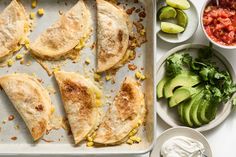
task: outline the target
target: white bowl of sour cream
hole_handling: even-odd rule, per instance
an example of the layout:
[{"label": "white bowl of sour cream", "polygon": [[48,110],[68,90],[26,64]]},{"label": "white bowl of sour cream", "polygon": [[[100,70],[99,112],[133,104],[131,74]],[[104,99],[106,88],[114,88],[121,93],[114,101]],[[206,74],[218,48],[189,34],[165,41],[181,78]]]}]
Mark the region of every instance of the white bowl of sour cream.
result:
[{"label": "white bowl of sour cream", "polygon": [[193,129],[186,127],[176,127],[167,130],[160,135],[157,139],[156,143],[150,155],[150,157],[203,157],[202,153],[208,157],[212,157],[212,152],[209,144],[206,138],[199,132]]}]

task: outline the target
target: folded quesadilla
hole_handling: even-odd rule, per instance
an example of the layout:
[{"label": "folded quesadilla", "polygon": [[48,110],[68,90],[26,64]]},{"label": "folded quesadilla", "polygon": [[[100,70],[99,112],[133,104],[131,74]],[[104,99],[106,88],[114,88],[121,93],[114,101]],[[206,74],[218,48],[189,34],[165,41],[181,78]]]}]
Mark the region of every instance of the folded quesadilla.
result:
[{"label": "folded quesadilla", "polygon": [[28,32],[29,23],[28,22],[28,15],[27,15],[25,10],[21,3],[16,1],[17,0],[12,0],[10,4],[6,7],[0,15],[0,62],[4,61],[4,60],[14,52],[21,40],[25,38]]},{"label": "folded quesadilla", "polygon": [[43,136],[48,126],[49,121],[54,108],[53,107],[47,90],[43,88],[43,87],[37,79],[32,76],[30,76],[26,74],[9,74],[11,75],[7,75],[0,77],[0,85],[3,89],[16,109],[19,113],[26,124],[34,140],[38,140],[39,138]]},{"label": "folded quesadilla", "polygon": [[75,144],[77,144],[84,139],[91,133],[96,129],[100,121],[100,106],[102,102],[101,99],[101,92],[92,82],[81,75],[77,73],[71,72],[60,72],[60,71],[55,73],[55,76],[60,89],[62,99],[64,104],[65,112],[66,112],[71,129],[74,138]]},{"label": "folded quesadilla", "polygon": [[130,51],[127,51],[129,44],[129,36],[132,28],[132,24],[131,24],[128,16],[125,11],[114,4],[111,3],[104,0],[96,0],[97,4],[97,72],[102,72],[111,69],[116,68],[116,65],[125,62],[128,58],[129,54],[125,54],[129,52]]},{"label": "folded quesadilla", "polygon": [[94,138],[94,142],[96,143],[108,145],[112,145],[119,144],[123,142],[127,139],[129,133],[139,124],[144,121],[146,110],[144,99],[144,96],[136,81],[128,77],[124,80],[124,81],[119,92],[116,96],[113,103],[108,110],[103,120],[98,128],[96,132],[96,137]]},{"label": "folded quesadilla", "polygon": [[67,58],[67,54],[68,55],[72,53],[73,49],[80,49],[82,48],[89,37],[91,33],[92,27],[91,15],[89,10],[83,0],[79,0],[76,5],[67,12],[60,17],[55,23],[46,30],[32,43],[30,47],[33,54],[34,55],[42,59],[49,60],[57,60],[63,58]]}]

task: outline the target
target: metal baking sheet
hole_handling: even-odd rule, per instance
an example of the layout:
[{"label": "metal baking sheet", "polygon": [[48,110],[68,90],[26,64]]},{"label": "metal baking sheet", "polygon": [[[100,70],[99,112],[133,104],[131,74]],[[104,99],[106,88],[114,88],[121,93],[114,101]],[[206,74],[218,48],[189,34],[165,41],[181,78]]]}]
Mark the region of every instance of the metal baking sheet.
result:
[{"label": "metal baking sheet", "polygon": [[[146,119],[146,125],[140,129],[138,134],[142,139],[141,143],[132,145],[124,144],[116,146],[96,147],[86,147],[86,143],[84,142],[78,146],[74,146],[72,136],[67,134],[67,131],[63,130],[63,129],[52,131],[43,138],[54,142],[46,142],[42,140],[33,143],[31,136],[24,123],[3,91],[0,92],[0,155],[33,154],[66,154],[70,155],[95,154],[139,154],[147,152],[152,148],[155,139],[156,117],[154,102],[155,102],[155,83],[154,74],[155,68],[154,64],[155,54],[154,48],[155,40],[154,30],[155,20],[155,4],[154,0],[142,0],[137,3],[136,0],[120,0],[121,4],[127,9],[135,6],[137,8],[143,6],[146,11],[146,17],[142,22],[145,27],[148,41],[139,48],[136,49],[136,59],[130,62],[138,66],[139,71],[143,67],[142,73],[144,73],[147,78],[142,84],[142,85],[148,112]],[[45,15],[36,18],[35,28],[29,37],[32,41],[44,30],[59,18],[59,11],[65,11],[71,8],[77,1],[75,0],[42,0],[38,1],[37,9],[31,9],[31,0],[22,0],[23,5],[25,6],[28,13],[32,12],[36,13],[38,8],[44,8],[45,12]],[[12,67],[5,67],[0,69],[0,75],[18,72],[32,74],[34,74],[42,79],[44,87],[52,87],[56,90],[55,94],[50,95],[53,103],[56,108],[55,112],[62,116],[65,116],[64,109],[60,97],[59,91],[53,76],[49,77],[47,73],[35,60],[31,59],[25,55],[26,60],[30,65],[25,64],[21,65],[19,61],[15,62]],[[81,52],[81,55],[78,63],[73,63],[69,60],[62,68],[61,70],[78,72],[85,75],[86,72],[95,69],[96,53],[94,49],[93,51],[90,47],[96,40],[96,6],[94,0],[88,0],[86,1],[92,13],[94,23],[93,30],[93,34],[86,46]],[[112,101],[120,86],[126,75],[127,76],[135,77],[135,71],[128,70],[127,64],[116,72],[116,83],[114,84],[104,81],[103,88],[103,92],[106,94],[111,93],[111,99],[106,101]],[[0,4],[1,11],[10,3],[10,0],[2,0]],[[138,17],[137,13],[133,13],[131,17],[132,20],[137,21]],[[88,57],[91,61],[90,65],[85,66],[84,61]],[[11,121],[8,121],[8,115],[14,115],[15,119]],[[17,137],[17,140],[11,140],[13,136]],[[22,53],[26,50],[22,49],[19,53]],[[110,93],[111,89],[115,92]],[[108,108],[106,104],[104,108]],[[15,128],[19,125],[19,129]],[[90,76],[92,81],[94,79]]]}]

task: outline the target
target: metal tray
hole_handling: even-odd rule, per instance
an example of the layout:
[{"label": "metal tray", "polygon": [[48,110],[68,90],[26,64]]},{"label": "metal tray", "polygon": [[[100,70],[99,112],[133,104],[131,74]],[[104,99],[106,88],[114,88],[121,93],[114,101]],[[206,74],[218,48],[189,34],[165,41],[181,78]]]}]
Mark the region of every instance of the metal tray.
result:
[{"label": "metal tray", "polygon": [[[146,119],[146,126],[140,128],[138,135],[143,139],[141,143],[132,145],[124,144],[116,146],[98,147],[88,148],[84,142],[78,146],[74,146],[72,136],[68,136],[66,131],[62,129],[53,131],[44,136],[45,139],[55,141],[50,143],[42,140],[34,143],[24,123],[3,91],[0,94],[0,155],[15,155],[19,154],[32,155],[47,154],[56,155],[75,155],[98,154],[140,154],[148,152],[152,147],[155,139],[156,117],[154,102],[155,102],[155,81],[154,77],[155,67],[154,61],[155,57],[154,48],[155,40],[154,36],[155,12],[155,4],[154,0],[142,0],[138,3],[134,3],[134,0],[121,0],[121,2],[127,4],[125,7],[138,6],[142,5],[145,7],[147,15],[143,22],[146,29],[147,37],[148,42],[142,45],[142,47],[136,50],[138,57],[132,62],[140,68],[144,68],[143,72],[147,78],[143,83],[143,91],[145,95],[148,112]],[[22,0],[23,5],[26,7],[28,13],[32,11],[36,13],[38,8],[44,8],[45,12],[45,15],[36,19],[36,26],[29,36],[32,42],[37,36],[57,19],[59,18],[59,10],[65,11],[72,7],[76,2],[76,0],[42,0],[38,1],[37,9],[31,9],[31,0]],[[65,115],[58,88],[53,77],[49,77],[45,70],[34,60],[26,55],[26,59],[33,63],[29,66],[25,65],[21,65],[19,61],[16,61],[12,67],[1,68],[0,75],[16,72],[21,72],[30,74],[34,73],[43,80],[43,86],[46,87],[51,86],[56,90],[56,94],[52,94],[51,97],[53,103],[56,108],[56,112],[63,117]],[[75,71],[84,74],[88,71],[95,69],[95,50],[91,50],[90,46],[96,41],[96,22],[95,17],[96,7],[94,0],[87,0],[88,5],[92,13],[94,21],[94,29],[93,34],[85,48],[81,52],[79,63],[73,63],[69,61],[61,68],[66,71]],[[103,90],[105,94],[110,93],[111,88],[113,91],[110,101],[112,101],[121,84],[124,79],[124,77],[129,75],[133,77],[135,72],[128,70],[127,64],[119,70],[116,75],[116,83],[114,84],[104,81]],[[1,11],[9,4],[10,0],[4,0],[0,2]],[[85,58],[90,58],[91,62],[89,65],[85,66],[84,62]],[[15,118],[12,122],[7,120],[9,115],[14,115]],[[132,18],[137,20],[137,14],[133,14]],[[14,136],[18,138],[14,141],[10,138]],[[21,129],[14,129],[18,124]],[[26,51],[22,49],[19,53]],[[1,123],[6,120],[5,124]]]}]

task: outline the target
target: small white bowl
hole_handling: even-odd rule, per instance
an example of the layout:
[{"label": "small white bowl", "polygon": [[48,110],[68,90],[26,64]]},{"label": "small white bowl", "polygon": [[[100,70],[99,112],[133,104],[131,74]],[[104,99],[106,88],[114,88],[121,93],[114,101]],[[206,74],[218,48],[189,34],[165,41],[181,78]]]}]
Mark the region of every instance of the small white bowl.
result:
[{"label": "small white bowl", "polygon": [[204,27],[203,21],[203,17],[204,11],[207,6],[210,2],[212,0],[206,0],[203,5],[200,16],[200,19],[201,27],[205,35],[208,39],[210,42],[211,42],[215,45],[221,48],[230,50],[235,49],[236,49],[236,46],[229,46],[220,44],[211,39],[208,35]]},{"label": "small white bowl", "polygon": [[[196,52],[199,48],[203,48],[207,46],[196,44],[185,44],[180,46],[179,46],[172,49],[168,52],[159,60],[157,64],[156,80],[157,84],[164,76],[165,70],[165,62],[168,57],[173,54],[179,52],[183,52],[191,54],[192,56],[196,56]],[[179,126],[183,126],[183,125],[180,121],[176,108],[170,108],[168,107],[166,99],[161,99],[156,101],[156,107],[157,113],[161,118],[164,121],[169,125],[173,127]],[[224,104],[222,104],[218,110],[216,117],[216,118],[209,123],[197,128],[195,128],[195,130],[200,131],[206,131],[214,128],[222,123],[228,116],[231,113],[232,109],[232,99],[236,94],[234,95],[233,95],[229,101]],[[217,51],[213,49],[214,62],[216,62],[218,67],[220,67],[220,69],[224,69],[228,71],[232,78],[233,82],[236,82],[236,77],[232,66],[228,61],[222,54]]]},{"label": "small white bowl", "polygon": [[[187,10],[182,10],[187,14],[188,18],[188,23],[186,27],[184,32],[183,33],[175,34],[170,34],[162,32],[160,26],[161,20],[160,22],[159,17],[157,17],[156,26],[156,32],[158,37],[163,40],[170,43],[180,43],[185,41],[191,38],[195,33],[198,27],[199,23],[199,18],[197,10],[194,4],[189,0],[188,0],[190,4],[190,8]],[[157,13],[161,7],[166,5],[165,2],[165,0],[158,0],[157,5]],[[171,19],[167,19],[169,20],[165,20],[165,22],[168,22],[175,23],[175,20]]]},{"label": "small white bowl", "polygon": [[160,152],[161,152],[161,148],[164,143],[171,138],[177,136],[183,136],[191,138],[196,140],[202,143],[205,149],[205,150],[204,154],[208,156],[206,157],[212,157],[212,152],[209,144],[207,140],[202,134],[197,131],[187,127],[174,127],[176,128],[171,128],[163,132],[157,139],[154,147],[150,155],[150,157],[161,157]]}]

